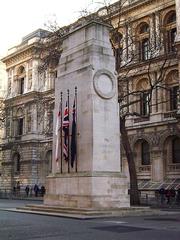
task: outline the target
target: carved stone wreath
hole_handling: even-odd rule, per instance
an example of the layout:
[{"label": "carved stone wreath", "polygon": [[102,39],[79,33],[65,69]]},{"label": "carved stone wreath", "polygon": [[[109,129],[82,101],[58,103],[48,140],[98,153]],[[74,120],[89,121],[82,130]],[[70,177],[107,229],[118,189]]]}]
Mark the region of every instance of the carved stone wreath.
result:
[{"label": "carved stone wreath", "polygon": [[101,97],[105,99],[109,99],[112,98],[115,94],[115,78],[113,74],[109,71],[105,69],[101,69],[96,72],[93,79],[94,88],[97,94]]}]

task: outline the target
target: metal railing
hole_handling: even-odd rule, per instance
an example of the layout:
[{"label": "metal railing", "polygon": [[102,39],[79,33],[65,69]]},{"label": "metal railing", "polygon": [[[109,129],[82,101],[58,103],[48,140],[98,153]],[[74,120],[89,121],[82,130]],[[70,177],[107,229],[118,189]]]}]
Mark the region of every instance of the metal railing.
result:
[{"label": "metal railing", "polygon": [[37,195],[36,197],[34,190],[33,192],[33,189],[30,189],[29,193],[27,194],[25,190],[25,189],[16,190],[5,188],[7,189],[0,189],[0,199],[35,199],[40,200],[44,197],[43,196],[40,190],[39,191]]},{"label": "metal railing", "polygon": [[170,197],[170,200],[168,204],[168,200],[165,194],[161,195],[158,190],[153,190],[155,191],[139,191],[140,193],[140,201],[142,205],[156,206],[161,207],[175,206],[179,206],[180,208],[180,197],[176,190],[176,195],[174,197]]}]

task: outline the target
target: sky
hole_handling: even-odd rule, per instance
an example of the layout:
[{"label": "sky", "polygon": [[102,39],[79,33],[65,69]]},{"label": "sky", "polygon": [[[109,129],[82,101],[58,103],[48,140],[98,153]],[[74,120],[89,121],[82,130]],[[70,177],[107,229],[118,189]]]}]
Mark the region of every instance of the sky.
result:
[{"label": "sky", "polygon": [[[105,0],[97,0],[98,3],[92,0],[32,0],[28,1],[24,0],[2,0],[0,7],[0,57],[4,57],[6,54],[8,49],[17,45],[20,44],[22,37],[23,37],[39,28],[48,29],[44,26],[50,21],[57,21],[58,25],[62,26],[70,24],[81,16],[81,12],[86,9],[96,9],[102,7]],[[116,2],[111,0],[105,1],[109,2]]]}]

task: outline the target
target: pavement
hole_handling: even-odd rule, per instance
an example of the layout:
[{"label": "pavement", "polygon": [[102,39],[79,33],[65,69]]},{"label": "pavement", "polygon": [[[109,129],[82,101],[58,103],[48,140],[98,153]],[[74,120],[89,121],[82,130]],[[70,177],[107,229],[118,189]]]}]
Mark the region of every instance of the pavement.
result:
[{"label": "pavement", "polygon": [[118,217],[131,216],[146,216],[155,215],[159,216],[166,215],[170,215],[180,213],[180,205],[175,206],[175,205],[171,206],[163,205],[150,207],[148,206],[141,206],[128,208],[118,209],[103,209],[99,210],[95,209],[83,209],[67,208],[55,206],[49,206],[43,205],[43,201],[35,199],[35,200],[22,200],[12,199],[14,200],[9,199],[3,200],[5,199],[0,199],[0,210],[7,211],[23,213],[41,215],[60,217],[79,219],[88,219],[109,217],[113,217],[120,216]]},{"label": "pavement", "polygon": [[180,229],[179,225],[180,221],[180,212],[176,210],[172,212],[162,210],[162,215],[140,216],[122,216],[124,217],[117,216],[87,219],[86,220],[52,216],[36,214],[28,214],[3,210],[7,207],[12,208],[18,206],[24,206],[28,203],[38,205],[38,201],[33,202],[20,200],[0,200],[0,240],[103,240],[135,240],[133,239],[142,240],[157,240],[161,239],[166,240],[180,240]]}]

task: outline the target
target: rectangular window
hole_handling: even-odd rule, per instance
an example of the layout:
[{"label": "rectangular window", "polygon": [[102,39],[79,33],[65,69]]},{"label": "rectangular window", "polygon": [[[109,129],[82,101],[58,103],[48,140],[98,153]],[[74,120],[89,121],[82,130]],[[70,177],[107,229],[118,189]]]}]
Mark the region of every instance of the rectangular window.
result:
[{"label": "rectangular window", "polygon": [[149,103],[150,105],[149,100],[150,96],[148,92],[143,92],[142,94],[141,92],[140,107],[140,114],[143,116],[147,116],[150,112],[150,108]]},{"label": "rectangular window", "polygon": [[141,60],[146,60],[150,59],[150,50],[149,39],[143,39],[140,45],[141,45],[140,54],[141,52]]},{"label": "rectangular window", "polygon": [[171,88],[170,91],[170,109],[171,111],[176,110],[177,110],[178,104],[178,91],[179,87],[177,86],[175,86]]},{"label": "rectangular window", "polygon": [[150,156],[149,147],[148,143],[144,141],[143,143],[142,141],[141,148],[141,153],[142,165],[150,165]]},{"label": "rectangular window", "polygon": [[176,137],[177,138],[173,139],[172,144],[172,153],[173,157],[172,155],[173,159],[173,163],[178,164],[176,163],[180,163],[180,146],[179,148],[180,144],[180,138]]},{"label": "rectangular window", "polygon": [[19,81],[19,94],[23,94],[24,92],[24,78],[21,78]]},{"label": "rectangular window", "polygon": [[23,133],[23,118],[19,118],[21,119],[18,119],[18,127],[17,131],[18,135],[22,135]]},{"label": "rectangular window", "polygon": [[175,50],[175,42],[176,32],[176,28],[174,28],[170,30],[167,32],[168,40],[168,44],[167,42],[168,48],[168,52],[174,52]]}]

